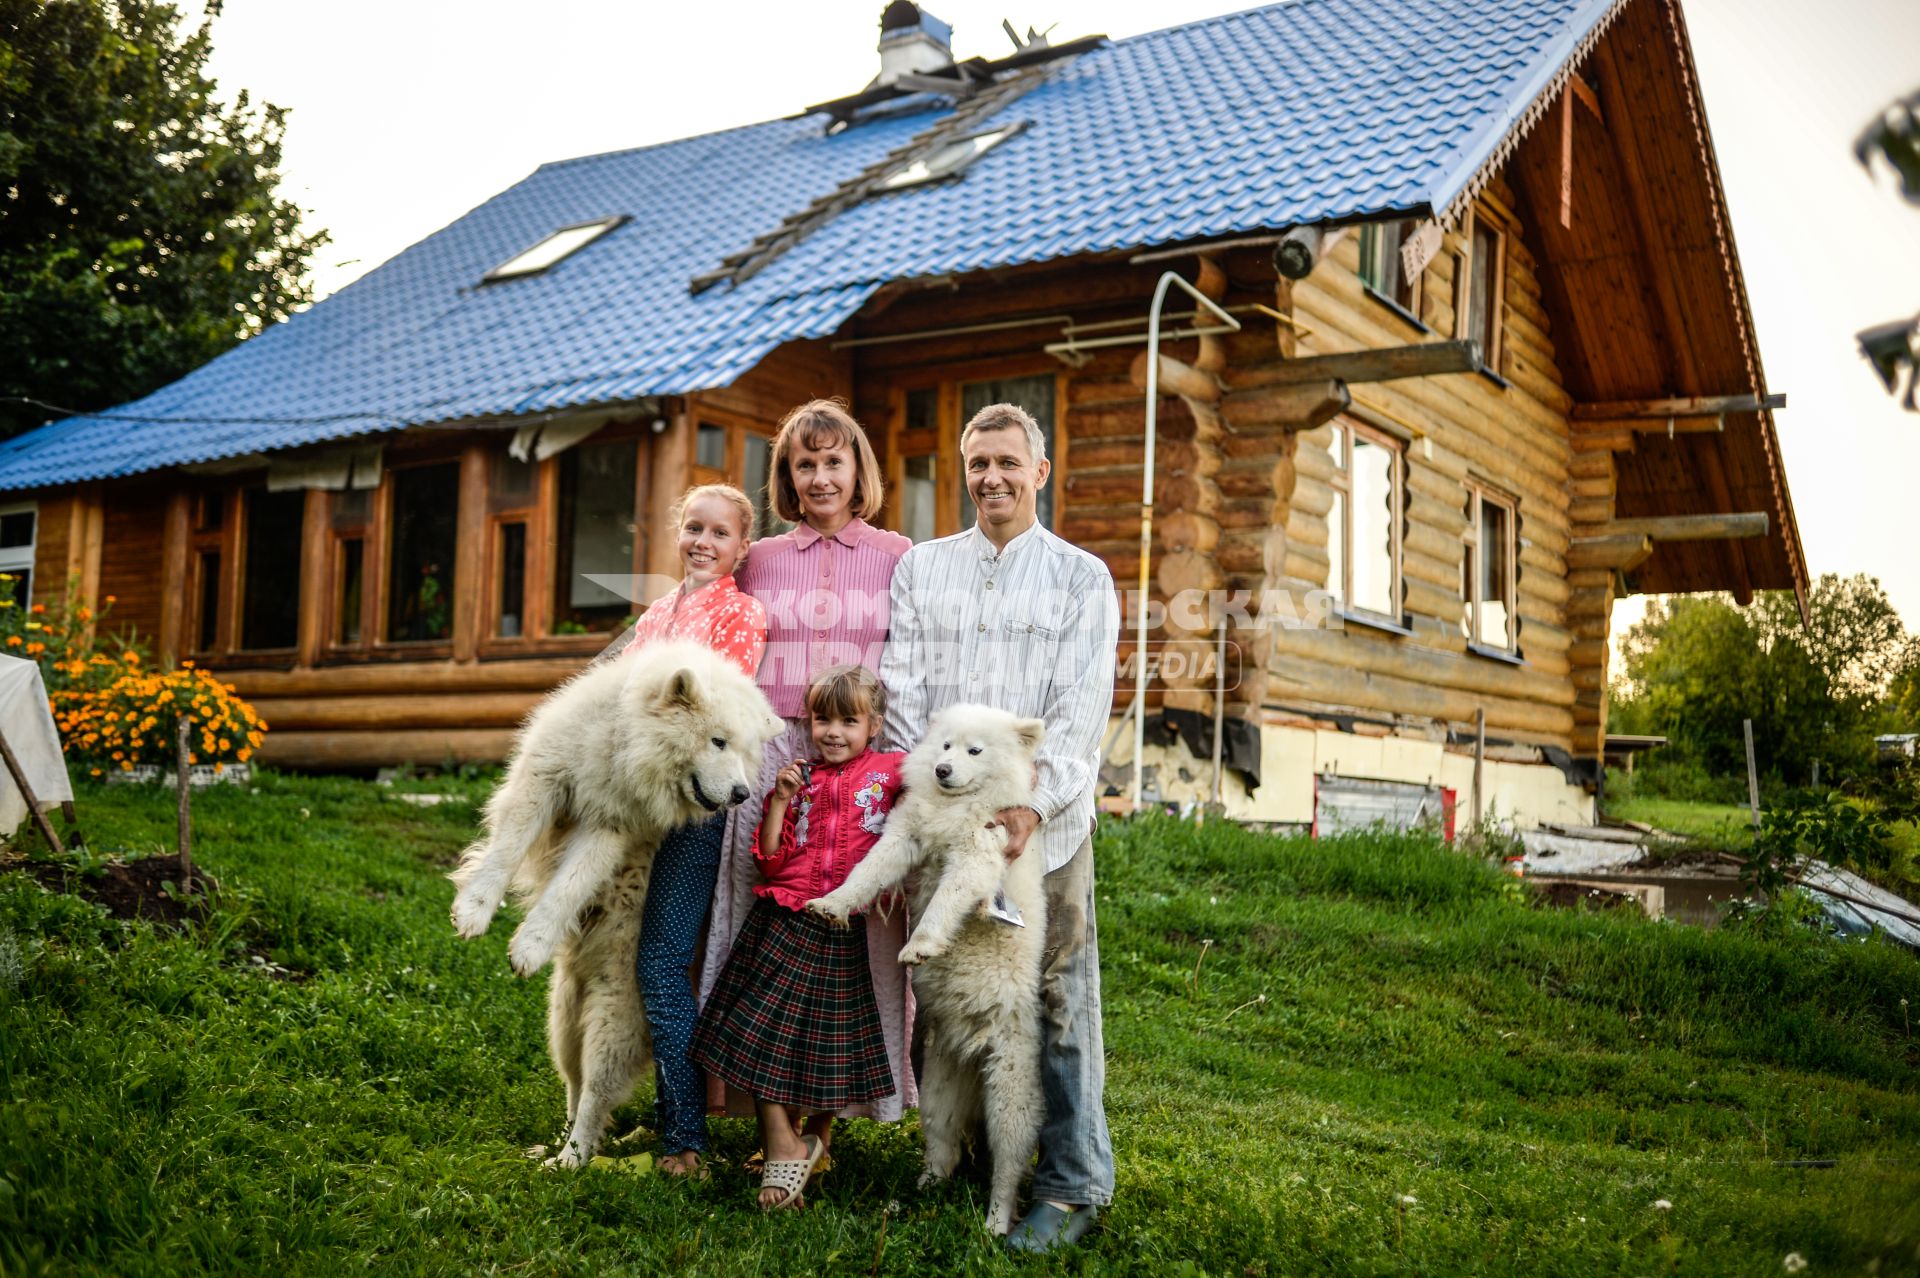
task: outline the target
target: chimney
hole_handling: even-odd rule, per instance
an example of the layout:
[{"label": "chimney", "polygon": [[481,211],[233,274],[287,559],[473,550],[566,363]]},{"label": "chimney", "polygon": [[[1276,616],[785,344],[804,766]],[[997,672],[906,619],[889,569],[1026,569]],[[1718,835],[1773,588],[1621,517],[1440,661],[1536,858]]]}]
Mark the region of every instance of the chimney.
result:
[{"label": "chimney", "polygon": [[884,10],[880,20],[881,32],[878,48],[881,58],[881,70],[875,85],[890,85],[905,74],[934,72],[950,66],[953,61],[950,47],[951,27],[908,0],[894,0]]}]

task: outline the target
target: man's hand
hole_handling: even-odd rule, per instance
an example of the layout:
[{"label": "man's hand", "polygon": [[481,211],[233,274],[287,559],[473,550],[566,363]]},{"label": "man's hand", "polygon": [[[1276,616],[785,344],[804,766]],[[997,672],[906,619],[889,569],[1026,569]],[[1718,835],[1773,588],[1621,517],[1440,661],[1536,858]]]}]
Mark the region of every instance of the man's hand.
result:
[{"label": "man's hand", "polygon": [[1033,809],[1024,805],[999,810],[989,828],[996,826],[1003,828],[1008,835],[1004,856],[1010,864],[1020,857],[1033,833],[1041,822],[1040,815]]}]

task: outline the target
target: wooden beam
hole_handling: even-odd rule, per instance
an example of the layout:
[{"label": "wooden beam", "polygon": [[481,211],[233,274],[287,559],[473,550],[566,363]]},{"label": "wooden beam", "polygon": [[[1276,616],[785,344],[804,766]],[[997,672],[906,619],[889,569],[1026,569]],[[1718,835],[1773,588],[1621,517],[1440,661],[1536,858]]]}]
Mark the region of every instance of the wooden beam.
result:
[{"label": "wooden beam", "polygon": [[1586,81],[1584,77],[1576,72],[1569,75],[1568,86],[1575,100],[1588,109],[1596,119],[1604,124],[1605,120],[1599,100],[1593,89]]},{"label": "wooden beam", "polygon": [[458,476],[456,519],[457,536],[453,580],[452,650],[455,663],[469,663],[476,659],[488,582],[484,580],[487,534],[488,456],[485,444],[470,444],[461,453]]},{"label": "wooden beam", "polygon": [[[324,628],[329,618],[329,595],[331,535],[330,526],[331,498],[328,492],[316,488],[306,490],[304,497],[298,583],[297,666],[312,667],[320,660],[326,636]],[[183,576],[185,558],[182,554]]]},{"label": "wooden beam", "polygon": [[1661,429],[1665,429],[1665,419],[1672,417],[1713,416],[1729,413],[1769,410],[1785,407],[1787,400],[1783,392],[1762,397],[1749,394],[1714,396],[1698,396],[1585,403],[1574,405],[1570,415],[1574,420],[1583,422],[1634,419],[1659,420]]},{"label": "wooden beam", "polygon": [[[1207,403],[1217,403],[1221,395],[1220,381],[1211,373],[1203,371],[1165,354],[1159,354],[1157,390],[1163,394],[1174,394]],[[1148,353],[1142,350],[1133,361],[1130,372],[1134,384],[1144,390],[1147,382],[1148,366]]]},{"label": "wooden beam", "polygon": [[1291,384],[1328,379],[1362,383],[1476,371],[1481,365],[1480,353],[1475,342],[1459,340],[1300,357],[1265,365],[1258,372],[1258,381],[1270,384]]},{"label": "wooden beam", "polygon": [[1571,435],[1576,438],[1591,435],[1612,435],[1624,432],[1649,435],[1714,434],[1724,431],[1725,417],[1720,415],[1705,416],[1633,417],[1578,420],[1573,421]]},{"label": "wooden beam", "polygon": [[186,607],[186,587],[192,495],[184,489],[177,489],[169,494],[161,535],[161,597],[157,642],[161,667],[171,667],[185,651],[182,639]]},{"label": "wooden beam", "polygon": [[1241,431],[1273,430],[1298,431],[1311,430],[1351,407],[1351,394],[1345,382],[1337,380],[1317,380],[1308,382],[1263,386],[1229,393],[1221,405],[1221,414],[1229,426]]},{"label": "wooden beam", "polygon": [[[1571,91],[1562,94],[1557,107],[1559,126],[1559,182],[1558,220],[1563,229],[1571,229],[1572,212],[1574,111]],[[1578,76],[1569,76],[1569,87],[1578,80]]]},{"label": "wooden beam", "polygon": [[1615,572],[1627,571],[1640,565],[1653,553],[1654,539],[1643,533],[1612,533],[1607,535],[1574,538],[1570,543],[1566,558],[1568,570],[1602,569]]},{"label": "wooden beam", "polygon": [[1740,539],[1765,536],[1769,530],[1770,518],[1764,511],[1713,514],[1616,519],[1603,527],[1608,536],[1629,535],[1647,537],[1656,542],[1668,542]]}]

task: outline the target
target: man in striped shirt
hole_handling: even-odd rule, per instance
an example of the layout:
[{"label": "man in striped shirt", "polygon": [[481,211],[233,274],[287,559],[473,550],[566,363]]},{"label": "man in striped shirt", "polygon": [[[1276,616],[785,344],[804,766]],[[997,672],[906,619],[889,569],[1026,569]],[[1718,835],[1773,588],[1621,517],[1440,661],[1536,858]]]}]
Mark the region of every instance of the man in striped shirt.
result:
[{"label": "man in striped shirt", "polygon": [[1077,1241],[1112,1197],[1115,1170],[1103,1103],[1104,1070],[1091,837],[1100,737],[1110,714],[1120,616],[1113,581],[1106,564],[1038,524],[1036,500],[1050,473],[1043,434],[1032,416],[1013,404],[983,408],[963,429],[961,445],[967,491],[979,516],[975,527],[907,550],[897,566],[890,588],[890,633],[881,671],[890,694],[885,729],[893,748],[909,749],[921,739],[933,714],[951,703],[981,703],[1046,722],[1033,806],[1002,811],[1009,861],[1023,855],[1043,857],[1049,911],[1042,1008],[1045,1039],[1042,1072],[1047,1108],[1030,1213],[1007,1238],[1015,1249],[1046,1250]]}]

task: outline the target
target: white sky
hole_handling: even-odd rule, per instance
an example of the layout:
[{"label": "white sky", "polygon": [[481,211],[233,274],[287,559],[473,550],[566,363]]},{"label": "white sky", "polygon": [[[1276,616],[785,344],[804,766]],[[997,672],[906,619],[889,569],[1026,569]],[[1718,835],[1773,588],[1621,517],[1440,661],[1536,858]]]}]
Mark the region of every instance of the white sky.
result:
[{"label": "white sky", "polygon": [[[335,290],[552,159],[636,146],[789,114],[808,104],[860,90],[877,70],[878,0],[801,4],[750,0],[674,5],[576,0],[226,0],[211,65],[226,97],[240,90],[290,108],[284,187],[335,239],[315,263],[320,294]],[[1920,210],[1901,201],[1890,176],[1869,177],[1852,159],[1849,146],[1863,124],[1895,97],[1920,85],[1920,4],[1907,0],[1684,0],[1770,386],[1790,397],[1778,420],[1798,520],[1812,571],[1878,575],[1911,627],[1920,630],[1920,414],[1902,414],[1855,352],[1855,330],[1920,311]],[[933,0],[929,8],[954,26],[956,54],[999,56],[1012,50],[998,22],[1054,28],[1055,41],[1096,33],[1119,37],[1247,7],[1233,2],[1145,3],[1140,0],[1017,0]],[[1616,607],[1615,632],[1642,612],[1637,600]]]}]

